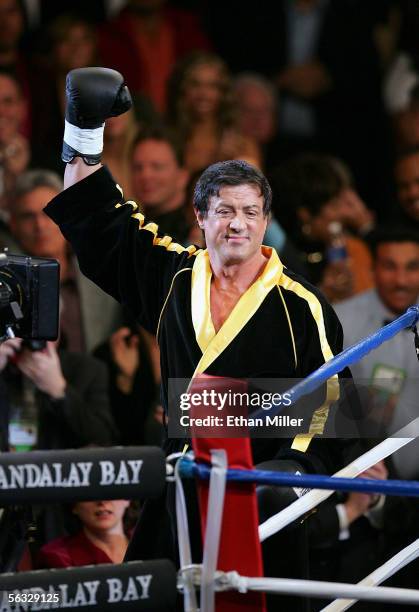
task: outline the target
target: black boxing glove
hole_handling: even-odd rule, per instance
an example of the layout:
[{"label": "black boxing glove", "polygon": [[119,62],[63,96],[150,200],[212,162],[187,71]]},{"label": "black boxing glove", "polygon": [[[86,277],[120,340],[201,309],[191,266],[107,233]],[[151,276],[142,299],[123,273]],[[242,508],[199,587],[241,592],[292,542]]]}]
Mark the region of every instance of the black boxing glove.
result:
[{"label": "black boxing glove", "polygon": [[[285,508],[299,498],[305,492],[297,487],[268,485],[258,485],[256,490],[259,514],[259,522],[262,523]],[[306,474],[305,468],[295,460],[279,459],[262,462],[254,467],[259,470],[278,472],[284,472],[292,474]]]},{"label": "black boxing glove", "polygon": [[94,165],[100,162],[103,145],[103,133],[105,120],[110,117],[118,116],[130,109],[132,102],[130,93],[121,74],[113,69],[95,67],[74,69],[68,73],[66,81],[66,95],[65,128],[62,155],[62,160],[68,164],[77,156],[81,157],[87,165]]}]

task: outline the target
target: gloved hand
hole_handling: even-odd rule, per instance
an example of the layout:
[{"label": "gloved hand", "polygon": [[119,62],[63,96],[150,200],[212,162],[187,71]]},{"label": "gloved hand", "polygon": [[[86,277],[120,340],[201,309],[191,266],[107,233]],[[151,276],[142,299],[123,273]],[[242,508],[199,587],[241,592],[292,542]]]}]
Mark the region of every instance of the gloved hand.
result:
[{"label": "gloved hand", "polygon": [[[259,522],[262,523],[275,514],[279,512],[299,498],[303,492],[296,487],[265,485],[258,485],[256,489],[259,513]],[[255,466],[255,469],[278,472],[285,472],[293,474],[297,473],[302,474],[306,473],[304,467],[296,461],[285,459],[277,459],[263,462]]]},{"label": "gloved hand", "polygon": [[103,145],[103,132],[105,120],[110,117],[117,116],[129,110],[132,104],[131,95],[120,73],[112,69],[96,67],[74,69],[68,73],[66,81],[66,102],[64,139],[62,153],[63,162],[70,162],[74,157],[79,156],[89,165],[94,165],[100,162]]}]

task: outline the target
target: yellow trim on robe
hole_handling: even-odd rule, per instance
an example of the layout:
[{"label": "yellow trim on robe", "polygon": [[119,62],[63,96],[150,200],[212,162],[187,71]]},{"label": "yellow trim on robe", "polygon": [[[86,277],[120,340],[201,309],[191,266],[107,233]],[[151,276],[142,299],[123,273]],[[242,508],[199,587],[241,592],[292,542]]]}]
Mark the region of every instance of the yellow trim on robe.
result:
[{"label": "yellow trim on robe", "polygon": [[[314,413],[310,425],[308,434],[298,434],[293,441],[292,448],[305,453],[314,435],[323,433],[325,424],[329,413],[330,404],[339,398],[339,383],[337,373],[326,382],[326,399],[322,406],[317,409]],[[298,282],[293,280],[283,274],[279,283],[284,289],[292,291],[297,295],[307,301],[317,326],[319,335],[321,348],[325,362],[329,361],[334,356],[330,348],[327,338],[321,304],[315,295]]]},{"label": "yellow trim on robe", "polygon": [[211,317],[209,296],[212,273],[207,250],[201,251],[197,256],[194,263],[192,273],[192,280],[191,303],[192,319],[198,344],[203,352],[202,356],[196,368],[192,379],[199,373],[203,373],[218,357],[234,339],[247,323],[251,319],[273,287],[277,285],[282,274],[283,266],[275,250],[268,247],[262,246],[263,251],[269,258],[262,273],[241,297],[217,333],[214,328]]},{"label": "yellow trim on robe", "polygon": [[[165,235],[161,237],[157,236],[158,229],[158,225],[152,222],[150,222],[144,225],[145,218],[143,214],[138,211],[130,216],[139,222],[139,230],[143,230],[151,232],[154,236],[153,241],[153,246],[162,246],[168,251],[174,251],[180,254],[184,252],[188,252],[189,256],[198,254],[201,251],[196,246],[192,245],[185,247],[173,241],[171,236]],[[129,200],[126,204],[136,204],[130,201]],[[116,207],[122,206],[117,204]]]},{"label": "yellow trim on robe", "polygon": [[293,349],[294,354],[295,368],[296,370],[298,364],[296,347],[294,335],[291,320],[289,314],[289,312],[284,299],[280,286],[278,285],[277,287],[283,304],[288,323],[290,332]]},{"label": "yellow trim on robe", "polygon": [[145,220],[145,216],[140,212],[138,212],[131,215],[131,218],[136,219],[139,223],[139,230],[140,228],[141,230]]},{"label": "yellow trim on robe", "polygon": [[174,282],[178,274],[180,274],[180,273],[188,270],[192,270],[192,268],[184,268],[180,270],[173,276],[171,283],[168,293],[166,297],[159,316],[157,328],[156,333],[156,338],[158,339],[161,320],[163,314],[168,300],[171,294],[173,288]]},{"label": "yellow trim on robe", "polygon": [[203,353],[215,335],[215,331],[210,312],[210,292],[212,272],[207,251],[203,251],[196,257],[192,271],[191,294],[191,307],[192,319],[198,345]]}]

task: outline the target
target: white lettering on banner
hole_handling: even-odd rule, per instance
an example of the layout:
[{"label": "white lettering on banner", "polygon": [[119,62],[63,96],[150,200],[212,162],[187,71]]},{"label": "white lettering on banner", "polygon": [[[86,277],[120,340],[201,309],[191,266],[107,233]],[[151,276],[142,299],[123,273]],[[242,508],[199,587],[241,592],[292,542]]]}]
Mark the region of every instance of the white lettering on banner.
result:
[{"label": "white lettering on banner", "polygon": [[[17,610],[28,610],[32,611],[49,609],[66,608],[74,609],[78,607],[97,606],[97,593],[100,583],[99,579],[94,581],[85,581],[76,583],[72,588],[73,597],[69,595],[69,584],[50,585],[44,588],[37,586],[21,590],[7,591],[2,591],[0,608],[0,612],[9,612]],[[17,595],[14,599],[8,596],[11,592]]]},{"label": "white lettering on banner", "polygon": [[[100,485],[125,484],[137,484],[140,482],[139,475],[143,462],[142,460],[130,461],[120,460],[119,467],[115,470],[116,464],[110,461],[100,461],[101,475]],[[128,469],[127,464],[129,465],[130,471]]]},{"label": "white lettering on banner", "polygon": [[77,583],[74,597],[70,597],[68,591],[68,584],[60,584],[58,587],[62,595],[60,608],[72,608],[84,606],[96,605],[97,601],[96,596],[100,581],[96,580],[97,581],[86,581]]},{"label": "white lettering on banner", "polygon": [[141,599],[148,599],[149,597],[149,588],[151,583],[152,577],[151,573],[147,575],[137,576],[136,575],[136,580],[140,583],[142,590],[142,594],[140,598]]},{"label": "white lettering on banner", "polygon": [[89,486],[89,477],[92,466],[92,462],[79,462],[78,465],[83,477],[81,484],[81,486]]},{"label": "white lettering on banner", "polygon": [[108,593],[108,603],[113,603],[121,601],[122,597],[122,581],[117,578],[111,578],[107,579],[109,595]]},{"label": "white lettering on banner", "polygon": [[[37,598],[22,597],[12,603],[7,591],[1,591],[0,612],[9,612],[16,610],[38,610],[62,608],[67,608],[71,609],[98,605],[97,596],[100,584],[100,580],[82,581],[70,585],[66,583],[42,587],[36,586],[13,592],[20,594],[38,594]],[[122,601],[136,601],[150,598],[150,587],[153,574],[129,576],[125,579],[109,578],[103,581],[103,585],[107,587],[107,603],[116,603]],[[48,598],[48,594],[55,596]]]},{"label": "white lettering on banner", "polygon": [[128,460],[128,464],[129,464],[131,468],[133,473],[131,483],[134,484],[139,484],[139,475],[143,462],[142,460]]},{"label": "white lettering on banner", "polygon": [[[43,463],[38,465],[31,463],[16,465],[0,466],[0,489],[7,490],[14,489],[55,488],[88,487],[92,484],[90,479],[93,466],[93,462],[72,462],[66,465],[56,462],[51,464]],[[99,462],[100,470],[100,485],[127,485],[140,483],[140,474],[143,464],[143,460],[121,460],[114,462],[108,460]],[[65,469],[67,474],[62,474]]]},{"label": "white lettering on banner", "polygon": [[[150,597],[149,592],[151,581],[153,576],[150,574],[147,575],[135,576],[135,579],[129,576],[126,589],[123,588],[124,584],[122,580],[117,578],[113,578],[107,579],[109,592],[108,599],[108,603],[114,603],[122,601],[130,601],[142,599],[147,599]],[[139,583],[136,584],[135,580]]]}]

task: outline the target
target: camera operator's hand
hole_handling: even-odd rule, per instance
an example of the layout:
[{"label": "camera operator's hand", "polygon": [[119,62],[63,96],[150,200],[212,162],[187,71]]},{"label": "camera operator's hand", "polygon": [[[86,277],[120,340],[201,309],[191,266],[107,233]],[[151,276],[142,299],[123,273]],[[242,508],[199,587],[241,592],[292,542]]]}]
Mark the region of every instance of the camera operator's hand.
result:
[{"label": "camera operator's hand", "polygon": [[41,351],[32,351],[25,349],[22,353],[17,365],[21,372],[30,379],[35,384],[37,388],[45,393],[53,399],[62,399],[65,395],[66,382],[63,375],[58,355],[53,342],[47,342],[46,348]]},{"label": "camera operator's hand", "polygon": [[22,340],[21,338],[15,338],[5,341],[0,344],[0,372],[5,368],[10,358],[14,357],[19,351],[21,346]]}]

